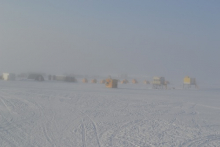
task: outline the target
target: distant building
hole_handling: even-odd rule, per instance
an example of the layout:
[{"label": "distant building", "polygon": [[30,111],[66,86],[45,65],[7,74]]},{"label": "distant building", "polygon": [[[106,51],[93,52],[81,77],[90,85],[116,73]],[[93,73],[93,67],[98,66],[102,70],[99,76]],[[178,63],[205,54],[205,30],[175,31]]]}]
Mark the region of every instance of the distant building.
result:
[{"label": "distant building", "polygon": [[189,76],[185,76],[187,77],[184,77],[183,82],[183,88],[191,88],[191,85],[194,85],[196,89],[197,88],[198,88],[196,81],[196,79],[194,78],[190,78]]},{"label": "distant building", "polygon": [[76,77],[70,76],[66,76],[66,77],[65,81],[68,82],[76,82],[78,81],[74,78]]},{"label": "distant building", "polygon": [[167,90],[167,85],[165,81],[165,78],[163,77],[154,77],[152,82],[153,88],[158,89],[162,89],[164,86]]},{"label": "distant building", "polygon": [[62,75],[55,75],[53,80],[60,81],[65,81],[66,80],[66,76]]},{"label": "distant building", "polygon": [[2,78],[2,79],[7,81],[11,81],[16,79],[16,75],[13,73],[3,73]]},{"label": "distant building", "polygon": [[44,81],[44,77],[41,75],[37,75],[39,76],[36,76],[35,80],[38,81]]},{"label": "distant building", "polygon": [[36,73],[31,73],[28,75],[28,79],[30,79],[38,81],[44,81],[44,78],[42,74]]},{"label": "distant building", "polygon": [[72,82],[76,82],[78,81],[74,78],[76,77],[71,76],[59,75],[55,75],[53,78],[53,80],[59,81]]},{"label": "distant building", "polygon": [[52,80],[52,75],[48,75],[48,80]]},{"label": "distant building", "polygon": [[33,79],[34,80],[40,76],[42,74],[36,73],[30,73],[27,78],[29,79]]}]

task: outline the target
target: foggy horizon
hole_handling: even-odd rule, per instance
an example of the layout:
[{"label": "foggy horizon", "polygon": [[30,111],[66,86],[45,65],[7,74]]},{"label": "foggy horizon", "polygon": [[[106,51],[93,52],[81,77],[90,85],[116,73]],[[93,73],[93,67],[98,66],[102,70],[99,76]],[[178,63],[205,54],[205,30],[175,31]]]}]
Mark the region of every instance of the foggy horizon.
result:
[{"label": "foggy horizon", "polygon": [[220,1],[192,1],[188,0],[184,1],[129,1],[70,1],[66,0],[62,1],[36,1],[38,2],[24,0],[19,2],[14,0],[10,1],[0,1],[0,38],[1,42],[0,47],[0,72],[11,72],[15,73],[30,72],[42,72],[50,74],[56,74],[69,73],[85,75],[118,75],[122,74],[146,76],[151,80],[153,76],[164,76],[168,81],[175,82],[181,82],[184,77],[188,76],[196,78],[198,82],[211,85],[220,83],[220,48],[220,43],[219,39],[220,29],[220,20],[218,20]]}]

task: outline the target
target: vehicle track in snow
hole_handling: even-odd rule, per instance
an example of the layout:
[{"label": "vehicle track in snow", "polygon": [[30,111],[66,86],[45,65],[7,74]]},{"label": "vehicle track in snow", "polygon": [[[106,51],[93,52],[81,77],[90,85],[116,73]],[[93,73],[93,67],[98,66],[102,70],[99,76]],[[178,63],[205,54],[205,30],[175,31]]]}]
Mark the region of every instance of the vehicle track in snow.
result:
[{"label": "vehicle track in snow", "polygon": [[[86,144],[92,144],[91,140],[85,138],[91,138],[90,134],[93,134],[94,132],[94,136],[96,141],[96,146],[101,147],[101,145],[96,123],[89,115],[82,111],[84,110],[80,110],[80,108],[78,108],[78,104],[82,98],[86,96],[86,95],[83,94],[79,96],[75,96],[77,97],[75,101],[74,102],[75,107],[74,109],[80,113],[81,119],[81,124],[80,126],[81,130],[82,142],[82,146],[86,147]],[[77,129],[79,129],[78,127]],[[75,130],[76,132],[76,129]]]},{"label": "vehicle track in snow", "polygon": [[129,129],[134,128],[138,128],[138,127],[142,122],[143,124],[143,120],[136,120],[134,121],[127,122],[121,123],[118,124],[118,125],[110,127],[101,134],[101,138],[106,147],[109,146],[109,147],[122,146],[130,146],[138,147],[145,146],[152,146],[151,143],[144,141],[146,142],[140,141],[144,138],[140,138],[139,131],[138,129],[135,129],[133,133],[135,132],[136,134],[134,137],[133,134],[127,134],[125,137],[123,134],[132,130]]},{"label": "vehicle track in snow", "polygon": [[207,135],[209,136],[205,136],[190,140],[191,141],[187,141],[182,144],[183,147],[196,147],[194,146],[200,147],[213,145],[214,146],[218,146],[220,142],[220,135]]},{"label": "vehicle track in snow", "polygon": [[98,147],[101,147],[100,140],[98,135],[96,123],[93,121],[95,120],[93,120],[85,113],[78,109],[78,111],[80,111],[83,115],[83,119],[82,126],[83,130],[82,133],[83,131],[82,135],[84,139],[82,140],[85,141],[84,143],[83,141],[83,145],[84,145],[86,144],[86,135],[89,135],[85,133],[88,132],[88,128],[90,127],[86,128],[85,127],[85,123],[89,123],[87,125],[91,124],[92,126],[92,131],[94,131],[95,139],[96,137],[96,142]]},{"label": "vehicle track in snow", "polygon": [[115,139],[119,139],[120,141],[120,138],[118,137],[116,137],[119,133],[121,131],[129,126],[133,125],[134,124],[138,125],[136,124],[142,120],[137,120],[135,121],[125,123],[118,128],[116,128],[113,132],[110,137],[110,146],[114,147],[115,146],[116,146],[114,141]]},{"label": "vehicle track in snow", "polygon": [[53,135],[53,131],[49,129],[51,122],[55,122],[54,120],[55,114],[53,113],[49,115],[46,115],[45,112],[47,112],[44,107],[45,106],[40,105],[36,103],[35,104],[37,107],[40,114],[40,119],[43,120],[45,120],[40,123],[40,126],[39,126],[42,131],[44,137],[40,136],[41,139],[44,140],[46,139],[46,143],[47,142],[52,146],[56,147],[56,140],[55,140]]},{"label": "vehicle track in snow", "polygon": [[[30,110],[34,108],[36,113],[36,110],[38,114],[37,118],[33,116],[36,114],[34,114],[27,118],[23,119],[19,121],[16,121],[16,123],[20,123],[25,122],[34,121],[36,120],[32,120],[33,118],[37,119],[42,119],[46,120],[49,118],[44,114],[45,110],[44,111],[43,106],[41,106],[37,103],[28,99],[23,99],[18,97],[14,97],[13,94],[9,93],[8,93],[4,91],[4,92],[1,93],[2,96],[2,94],[9,97],[10,94],[10,99],[14,99],[20,101],[20,102],[25,104],[27,108],[28,107],[31,108]],[[48,123],[53,122],[54,118],[54,116],[50,116],[51,120],[46,121],[48,122],[42,121],[46,123],[44,125],[43,123],[39,129],[41,128],[42,131],[44,136],[46,137],[42,138],[42,136],[38,136],[43,140],[45,139],[53,146],[55,146],[55,140],[52,140],[49,134],[50,131],[48,131]],[[22,127],[18,128],[30,138],[25,140],[33,140],[35,139],[29,139],[33,136],[31,135],[26,133],[23,129],[23,127],[21,128]],[[23,94],[27,96],[32,94],[31,93],[25,92],[20,92],[20,94]],[[34,141],[33,145],[34,144],[38,145],[37,144],[36,141]],[[37,95],[34,97],[37,98],[36,96],[43,96],[41,95]],[[13,121],[12,125],[16,124]],[[21,137],[20,140],[23,140]],[[9,107],[8,109],[10,110]]]},{"label": "vehicle track in snow", "polygon": [[[0,133],[2,137],[2,138],[6,138],[2,136],[6,136],[10,135],[11,140],[6,139],[8,143],[11,141],[16,143],[9,143],[11,144],[16,144],[16,146],[21,146],[18,144],[20,144],[22,140],[26,140],[26,143],[24,144],[29,144],[27,145],[32,146],[30,141],[30,137],[31,135],[24,131],[21,126],[22,122],[28,121],[27,120],[27,118],[19,120],[14,120],[13,116],[17,116],[17,114],[14,109],[15,109],[16,105],[11,102],[11,98],[7,97],[6,97],[5,93],[4,93],[0,91],[1,96],[0,98],[1,102],[5,107],[10,115],[5,116],[4,114],[1,114],[1,118],[5,121],[5,126],[2,126],[2,133]],[[20,135],[15,135],[18,134]],[[11,117],[8,117],[9,116]]]},{"label": "vehicle track in snow", "polygon": [[82,131],[82,139],[83,147],[86,147],[86,132],[85,127],[82,119],[82,125],[81,123]]}]

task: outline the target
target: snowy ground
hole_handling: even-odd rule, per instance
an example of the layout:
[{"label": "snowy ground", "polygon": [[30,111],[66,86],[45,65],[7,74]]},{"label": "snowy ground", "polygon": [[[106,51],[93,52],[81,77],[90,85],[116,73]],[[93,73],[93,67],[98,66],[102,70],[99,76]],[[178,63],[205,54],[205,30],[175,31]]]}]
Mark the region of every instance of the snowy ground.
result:
[{"label": "snowy ground", "polygon": [[130,84],[125,85],[119,84],[119,89],[107,89],[104,85],[98,84],[69,83],[53,82],[16,81],[12,82],[0,81],[0,146],[3,147],[7,146],[12,147],[30,147],[34,146],[45,147],[110,147],[156,147],[197,146],[201,147],[220,146],[220,89],[186,90],[157,90],[149,89],[148,86],[141,84],[136,85]]}]

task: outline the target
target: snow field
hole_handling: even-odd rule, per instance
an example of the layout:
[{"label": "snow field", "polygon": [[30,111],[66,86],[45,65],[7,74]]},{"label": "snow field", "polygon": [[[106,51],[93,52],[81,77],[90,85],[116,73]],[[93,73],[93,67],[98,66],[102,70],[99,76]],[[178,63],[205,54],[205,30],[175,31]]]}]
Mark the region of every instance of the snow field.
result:
[{"label": "snow field", "polygon": [[146,147],[197,146],[220,146],[220,113],[219,101],[220,89],[188,90],[154,90],[142,84],[134,85],[130,84],[124,85],[119,84],[119,89],[108,89],[100,84],[94,84],[51,82],[17,81],[11,82],[0,81],[0,146],[12,146],[33,147],[37,146],[42,147],[58,147],[62,146],[77,147]]}]

